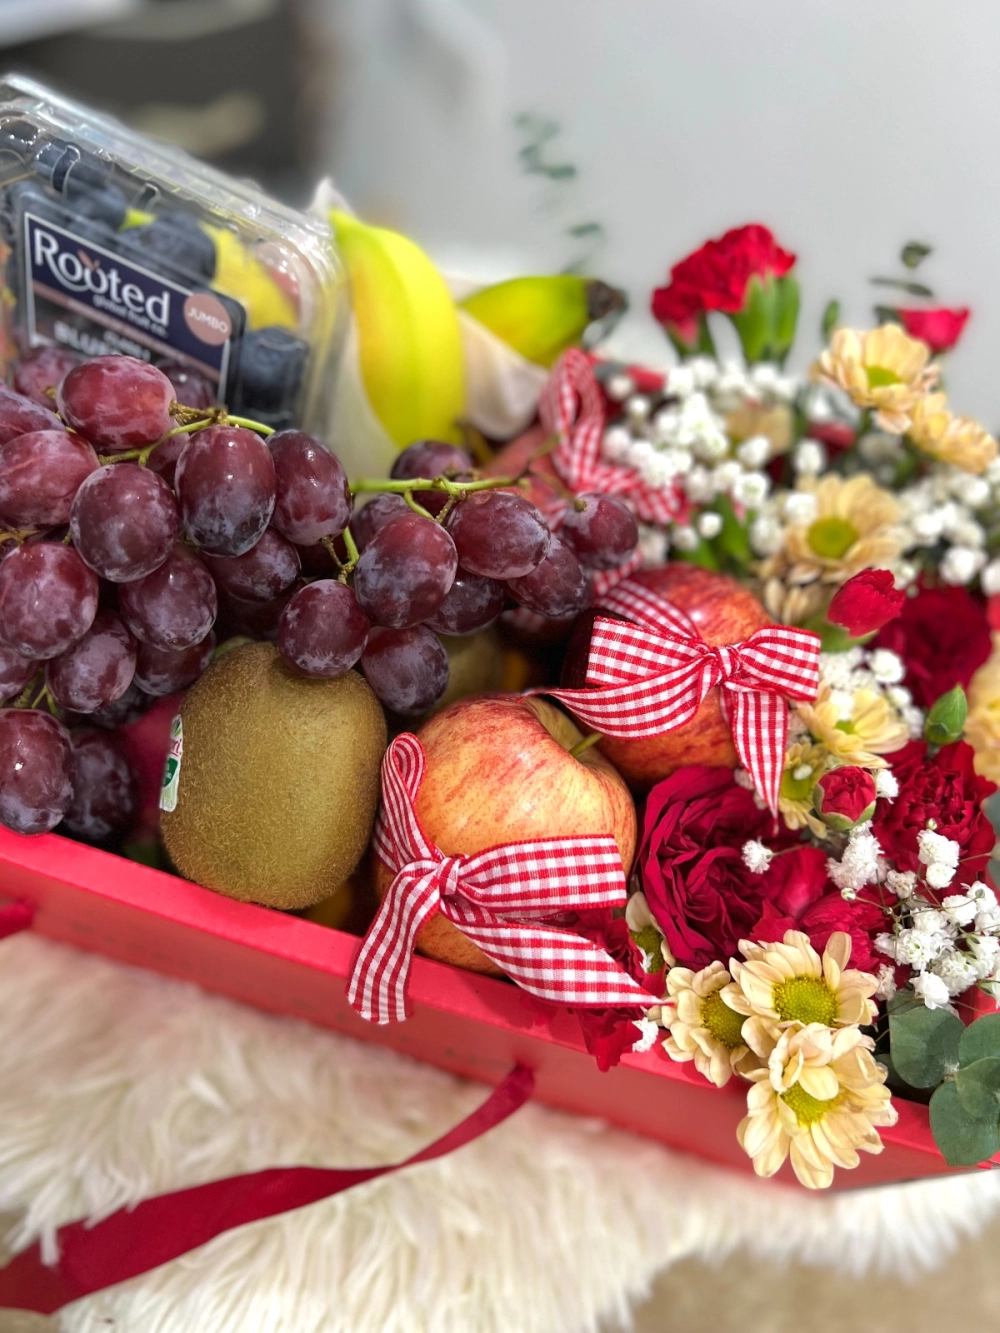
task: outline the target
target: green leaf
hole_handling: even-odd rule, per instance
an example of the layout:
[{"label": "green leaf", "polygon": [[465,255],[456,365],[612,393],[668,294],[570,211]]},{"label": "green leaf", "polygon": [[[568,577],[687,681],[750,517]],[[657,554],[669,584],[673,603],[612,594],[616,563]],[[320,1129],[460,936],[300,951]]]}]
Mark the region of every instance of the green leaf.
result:
[{"label": "green leaf", "polygon": [[710,570],[717,571],[719,567],[718,559],[711,545],[703,538],[699,538],[699,545],[691,551],[682,551],[676,548],[671,549],[671,558],[677,560],[697,565]]},{"label": "green leaf", "polygon": [[953,689],[938,698],[927,714],[924,727],[924,738],[931,744],[940,746],[952,743],[961,737],[968,713],[968,704],[962,685],[956,685]]},{"label": "green leaf", "polygon": [[794,341],[800,304],[800,292],[798,283],[792,275],[788,274],[774,282],[775,292],[775,303],[772,339],[772,353],[780,359],[785,357]]},{"label": "green leaf", "polygon": [[746,528],[739,520],[728,497],[723,494],[716,502],[715,507],[723,521],[723,527],[715,542],[718,549],[739,567],[744,568],[753,560],[753,553],[750,546]]},{"label": "green leaf", "polygon": [[910,241],[905,244],[900,253],[900,260],[907,269],[914,270],[932,253],[932,247],[925,243],[917,241]]},{"label": "green leaf", "polygon": [[878,276],[870,279],[872,285],[887,287],[903,291],[912,296],[930,298],[934,297],[932,289],[923,284],[913,281]]},{"label": "green leaf", "polygon": [[944,1009],[931,1009],[921,1006],[892,1012],[889,1019],[891,1056],[896,1072],[910,1085],[917,1088],[930,1088],[940,1083],[948,1066],[958,1064],[959,1043],[965,1029],[959,1019]]},{"label": "green leaf", "polygon": [[965,1066],[987,1058],[1000,1058],[1000,1013],[984,1015],[964,1029],[959,1043],[958,1058],[960,1065]]},{"label": "green leaf", "polygon": [[1000,1131],[997,1113],[993,1112],[989,1118],[977,1118],[969,1115],[962,1102],[955,1082],[949,1081],[936,1090],[930,1101],[930,1124],[936,1144],[950,1166],[974,1166],[989,1159],[1000,1150]]},{"label": "green leaf", "polygon": [[828,341],[840,318],[841,308],[839,301],[832,299],[827,303],[822,316],[821,329],[824,342]]},{"label": "green leaf", "polygon": [[775,324],[776,302],[776,283],[771,280],[763,281],[755,274],[748,282],[742,310],[729,317],[739,336],[746,361],[751,365],[766,359],[771,353],[771,346]]},{"label": "green leaf", "polygon": [[978,1119],[1000,1118],[1000,1058],[988,1057],[959,1068],[955,1078],[956,1086],[964,1108],[969,1115]]}]

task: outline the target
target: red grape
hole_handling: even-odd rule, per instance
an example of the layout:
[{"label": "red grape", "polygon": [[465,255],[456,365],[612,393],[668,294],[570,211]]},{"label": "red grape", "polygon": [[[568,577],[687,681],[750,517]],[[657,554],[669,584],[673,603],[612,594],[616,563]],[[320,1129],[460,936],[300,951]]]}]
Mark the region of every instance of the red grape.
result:
[{"label": "red grape", "polygon": [[224,627],[224,637],[240,636],[269,641],[276,641],[281,613],[299,587],[294,587],[270,601],[252,601],[220,593],[219,627]]},{"label": "red grape", "polygon": [[403,496],[389,492],[383,492],[378,494],[354,512],[351,521],[351,534],[359,551],[363,551],[378,531],[394,518],[398,517],[410,511]]},{"label": "red grape", "polygon": [[629,558],[637,546],[639,535],[637,522],[631,510],[620,500],[612,496],[597,494],[584,494],[579,496],[577,502],[582,508],[570,504],[559,534],[586,568],[594,570],[607,570],[619,567]]},{"label": "red grape", "polygon": [[164,359],[157,363],[158,368],[167,376],[171,383],[176,401],[184,406],[200,409],[212,408],[218,402],[218,394],[216,388],[208,378],[191,369],[184,363],[176,360]]},{"label": "red grape", "polygon": [[238,556],[253,548],[266,530],[274,508],[276,493],[275,467],[269,450],[259,436],[246,428],[215,426],[193,433],[181,454],[176,467],[175,483],[184,530],[192,541],[211,555]]},{"label": "red grape", "polygon": [[72,750],[71,767],[72,799],[64,817],[65,827],[74,835],[96,843],[105,841],[128,825],[136,811],[136,780],[126,760],[107,735],[93,728],[81,727],[70,732]]},{"label": "red grape", "polygon": [[154,704],[154,698],[142,691],[134,680],[124,694],[112,704],[87,716],[88,722],[109,730],[113,730],[125,726],[141,717]]},{"label": "red grape", "polygon": [[96,452],[84,439],[60,428],[26,433],[7,442],[0,451],[0,515],[6,523],[15,528],[52,527],[68,523],[75,495],[83,481],[99,467]]},{"label": "red grape", "polygon": [[201,642],[213,627],[218,609],[216,588],[211,576],[195,555],[179,543],[163,564],[143,578],[119,585],[119,606],[124,621],[139,641],[167,651],[177,651]]},{"label": "red grape", "polygon": [[64,347],[53,345],[35,348],[25,354],[14,367],[13,388],[19,393],[44,407],[51,408],[55,400],[52,395],[46,393],[46,389],[57,389],[65,375],[81,361],[80,356]]},{"label": "red grape", "polygon": [[215,633],[210,634],[199,643],[178,651],[163,650],[144,643],[139,645],[136,664],[135,683],[146,693],[157,697],[171,694],[189,687],[199,678],[210,664],[215,645]]},{"label": "red grape", "polygon": [[114,452],[129,450],[158,441],[174,425],[169,410],[174,398],[173,386],[165,374],[150,364],[132,357],[111,355],[93,358],[71,369],[59,386],[57,400],[60,416],[99,448]]},{"label": "red grape", "polygon": [[496,620],[503,609],[506,598],[505,588],[501,583],[466,571],[459,568],[455,581],[441,605],[426,621],[427,626],[438,633],[461,636],[474,633],[485,628]]},{"label": "red grape", "polygon": [[176,466],[181,453],[188,442],[188,434],[180,433],[175,435],[170,435],[155,447],[147,460],[147,467],[162,477],[172,489],[174,487]]},{"label": "red grape", "polygon": [[418,716],[433,706],[446,690],[449,677],[449,663],[447,653],[439,638],[423,624],[401,629],[372,628],[361,662],[362,670],[371,688],[385,707],[404,716]]},{"label": "red grape", "polygon": [[379,530],[361,555],[354,572],[354,588],[361,610],[375,623],[398,629],[418,624],[432,614],[443,602],[454,581],[459,563],[454,543],[446,531],[432,520],[411,512],[394,519]]},{"label": "red grape", "polygon": [[[306,546],[297,546],[296,550],[299,556],[303,573],[312,576],[327,576],[339,573],[338,567],[333,557],[324,543],[320,542]],[[338,550],[338,558],[346,559],[346,551]],[[334,544],[340,543],[340,538],[334,538]],[[0,550],[0,559],[2,559],[2,550]]]},{"label": "red grape", "polygon": [[5,703],[19,695],[38,670],[38,661],[23,656],[12,649],[0,645],[0,703]]},{"label": "red grape", "polygon": [[293,545],[272,528],[268,528],[254,547],[242,555],[234,557],[203,556],[204,563],[220,589],[236,597],[248,600],[267,601],[272,600],[291,587],[298,577],[301,569],[299,553]]},{"label": "red grape", "polygon": [[32,401],[0,383],[0,447],[20,435],[35,431],[66,430],[56,413]]},{"label": "red grape", "polygon": [[581,613],[589,603],[590,588],[586,575],[576,556],[559,537],[553,535],[548,553],[542,562],[527,575],[507,582],[508,589],[520,604],[541,615],[553,618],[564,618]]},{"label": "red grape", "polygon": [[283,658],[306,675],[318,677],[333,677],[341,675],[355,665],[363,651],[369,635],[370,623],[359,608],[353,590],[336,580],[321,580],[299,589],[286,605],[279,622],[277,643]]},{"label": "red grape", "polygon": [[[464,450],[448,443],[432,440],[422,440],[411,445],[399,454],[393,464],[390,475],[394,479],[402,480],[421,479],[434,479],[444,475],[452,478],[469,477],[473,464],[470,455]],[[436,515],[443,509],[448,499],[446,492],[422,490],[414,493],[418,502],[431,513]]]},{"label": "red grape", "polygon": [[53,657],[63,652],[84,635],[93,623],[98,606],[99,587],[97,578],[71,547],[59,543],[40,542],[24,544],[0,563],[0,641],[23,656],[37,659]]},{"label": "red grape", "polygon": [[527,499],[511,492],[495,490],[469,493],[462,499],[448,520],[448,529],[454,540],[463,569],[489,578],[505,580],[526,575],[542,561],[549,547],[550,531],[541,512]]},{"label": "red grape", "polygon": [[268,444],[275,467],[277,495],[273,518],[274,527],[290,541],[299,545],[310,545],[343,531],[350,519],[352,502],[346,474],[338,458],[311,436],[296,430],[283,430],[270,437]]},{"label": "red grape", "polygon": [[50,714],[34,710],[8,708],[0,712],[0,823],[18,833],[37,834],[52,830],[62,819],[72,800],[70,737],[65,728]]},{"label": "red grape", "polygon": [[179,520],[173,493],[165,481],[155,473],[134,463],[119,463],[104,466],[89,476],[79,489],[72,510],[70,525],[73,542],[86,564],[109,581],[119,583],[143,577],[161,565],[173,549],[178,534]]},{"label": "red grape", "polygon": [[112,611],[98,610],[91,629],[70,648],[46,664],[46,682],[55,701],[60,707],[79,713],[91,713],[111,705],[125,693],[133,679],[136,661],[136,644],[125,625]]}]

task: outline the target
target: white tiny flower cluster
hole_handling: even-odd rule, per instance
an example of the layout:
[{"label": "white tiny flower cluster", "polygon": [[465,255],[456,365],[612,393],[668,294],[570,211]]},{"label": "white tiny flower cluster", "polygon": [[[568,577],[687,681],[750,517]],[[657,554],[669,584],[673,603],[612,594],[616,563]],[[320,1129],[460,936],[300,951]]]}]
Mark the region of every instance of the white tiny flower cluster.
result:
[{"label": "white tiny flower cluster", "polygon": [[1000,475],[991,481],[989,471],[985,477],[973,476],[955,467],[940,464],[925,477],[897,492],[902,516],[901,529],[905,550],[910,551],[942,547],[937,563],[942,581],[955,586],[966,586],[981,576],[984,586],[995,583],[1000,589],[1000,560],[988,563],[986,525],[983,521],[984,511],[995,510],[1000,497]]},{"label": "white tiny flower cluster", "polygon": [[849,901],[854,899],[860,889],[878,880],[882,850],[878,841],[871,831],[870,823],[860,824],[850,831],[846,846],[839,861],[833,857],[827,859],[827,870],[830,878],[841,891],[841,896]]},{"label": "white tiny flower cluster", "polygon": [[918,860],[926,867],[925,876],[927,882],[933,889],[942,889],[950,884],[956,872],[961,848],[957,842],[938,834],[929,828],[918,833]]},{"label": "white tiny flower cluster", "polygon": [[[905,675],[905,667],[898,655],[885,649],[867,650],[856,646],[844,652],[836,653],[821,653],[820,658],[820,682],[831,690],[833,700],[839,700],[844,710],[844,720],[850,720],[854,692],[860,690],[881,691],[907,724],[912,737],[917,738],[922,735],[925,718],[924,711],[914,705],[911,692],[900,683]],[[896,794],[889,777],[886,791],[878,794],[892,796]]]},{"label": "white tiny flower cluster", "polygon": [[939,906],[913,897],[916,875],[890,871],[886,876],[886,883],[906,906],[908,924],[877,936],[875,943],[877,949],[898,964],[909,966],[915,974],[909,982],[914,992],[929,1009],[944,1007],[977,982],[1000,979],[1000,906],[992,889],[978,882],[942,899]]},{"label": "white tiny flower cluster", "polygon": [[751,840],[744,843],[741,852],[744,863],[753,874],[762,874],[767,870],[775,853],[758,840]]}]

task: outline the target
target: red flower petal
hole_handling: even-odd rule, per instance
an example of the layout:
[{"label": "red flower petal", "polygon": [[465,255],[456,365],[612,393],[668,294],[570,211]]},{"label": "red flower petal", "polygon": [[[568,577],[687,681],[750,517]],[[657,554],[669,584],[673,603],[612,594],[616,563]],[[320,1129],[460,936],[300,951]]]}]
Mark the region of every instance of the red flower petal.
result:
[{"label": "red flower petal", "polygon": [[827,615],[829,621],[846,629],[854,637],[859,637],[876,631],[898,616],[906,600],[905,592],[895,589],[893,576],[888,570],[870,569],[861,572],[846,582],[833,597]]}]

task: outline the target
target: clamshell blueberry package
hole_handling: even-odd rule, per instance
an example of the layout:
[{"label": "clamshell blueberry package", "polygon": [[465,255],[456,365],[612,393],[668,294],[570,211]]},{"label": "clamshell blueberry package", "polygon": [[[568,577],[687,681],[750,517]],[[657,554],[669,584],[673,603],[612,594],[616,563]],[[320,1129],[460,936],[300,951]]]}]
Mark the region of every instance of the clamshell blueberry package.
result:
[{"label": "clamshell blueberry package", "polygon": [[155,143],[18,75],[0,79],[0,272],[7,296],[0,319],[0,371],[7,372],[28,352],[50,347],[71,359],[122,353],[152,362],[183,378],[177,400],[220,403],[274,428],[320,429],[329,417],[329,397],[347,303],[344,272],[326,227],[203,165],[178,150]]}]

